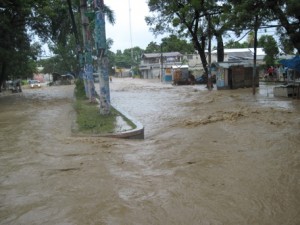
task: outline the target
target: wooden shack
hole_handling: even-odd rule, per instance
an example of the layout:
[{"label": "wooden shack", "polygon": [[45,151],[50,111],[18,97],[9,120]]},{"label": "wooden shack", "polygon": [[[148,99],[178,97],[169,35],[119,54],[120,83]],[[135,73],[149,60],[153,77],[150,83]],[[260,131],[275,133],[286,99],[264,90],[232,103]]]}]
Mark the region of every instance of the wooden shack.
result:
[{"label": "wooden shack", "polygon": [[184,80],[188,78],[188,65],[173,65],[169,66],[165,66],[163,70],[163,81],[167,83],[168,82],[174,82],[174,78],[177,79],[180,77],[180,78]]},{"label": "wooden shack", "polygon": [[[218,63],[214,63],[211,67],[215,67],[216,79],[216,85],[218,90],[224,89],[228,89],[247,88],[252,87],[253,77],[253,64],[237,62],[222,62]],[[256,76],[254,80],[254,83],[257,88],[259,85],[258,67],[256,70]]]}]

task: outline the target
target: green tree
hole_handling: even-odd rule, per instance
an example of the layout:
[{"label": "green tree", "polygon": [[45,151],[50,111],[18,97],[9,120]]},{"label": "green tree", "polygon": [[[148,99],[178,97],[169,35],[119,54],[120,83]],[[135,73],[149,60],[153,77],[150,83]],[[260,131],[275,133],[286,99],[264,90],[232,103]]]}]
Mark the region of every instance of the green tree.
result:
[{"label": "green tree", "polygon": [[109,74],[114,74],[115,60],[115,53],[110,50],[112,46],[114,41],[110,38],[107,38],[107,53],[109,64]]},{"label": "green tree", "polygon": [[162,44],[161,42],[163,52],[179,52],[183,54],[188,53],[193,53],[195,52],[194,47],[192,43],[188,43],[186,40],[180,39],[175,35],[171,35],[168,37],[162,38]]},{"label": "green tree", "polygon": [[232,24],[230,18],[230,17],[226,16],[230,13],[231,9],[230,4],[229,5],[227,1],[215,1],[212,7],[210,16],[208,17],[209,25],[208,23],[210,35],[211,35],[211,32],[216,39],[217,43],[217,58],[218,62],[220,62],[224,61],[224,45],[223,36],[227,35],[227,31],[231,30],[233,25]]},{"label": "green tree", "polygon": [[227,11],[227,15],[232,24],[231,26],[235,32],[238,36],[246,30],[250,30],[247,40],[248,44],[248,47],[252,47],[256,49],[257,45],[257,32],[260,27],[268,25],[273,19],[273,13],[265,6],[266,0],[259,0],[255,1],[249,0],[230,0],[228,1],[231,5],[231,9],[229,14]]},{"label": "green tree", "polygon": [[[227,0],[232,6],[231,13],[227,14],[234,26],[236,33],[239,34],[243,31],[247,29],[254,29],[255,23],[254,23],[257,17],[256,26],[263,28],[277,27],[278,33],[282,42],[283,49],[287,48],[289,52],[291,44],[300,54],[300,19],[299,15],[300,7],[300,1],[296,0],[280,0],[276,1],[272,0],[259,0],[255,1],[249,0]],[[272,25],[270,22],[276,23],[279,25]]]},{"label": "green tree", "polygon": [[266,8],[272,11],[274,16],[274,20],[277,21],[280,26],[278,28],[278,34],[282,37],[280,38],[283,42],[282,45],[286,47],[287,51],[290,52],[290,42],[297,51],[300,55],[300,14],[299,16],[300,8],[300,0],[276,0],[278,1],[270,0],[266,0]]},{"label": "green tree", "polygon": [[36,45],[31,46],[30,34],[27,30],[30,25],[31,19],[34,20],[32,17],[31,6],[32,1],[27,1],[17,0],[15,1],[1,1],[0,6],[0,53],[0,91],[3,84],[5,80],[9,79],[31,77],[33,72],[35,71],[34,61],[36,57],[40,50],[40,46],[35,44]]},{"label": "green tree", "polygon": [[47,73],[51,74],[55,72],[56,72],[57,68],[57,63],[60,63],[60,59],[59,61],[58,57],[52,57],[50,58],[45,59],[41,59],[38,61],[38,65],[43,67],[43,73]]},{"label": "green tree", "polygon": [[145,51],[145,53],[154,53],[159,52],[161,51],[160,46],[160,45],[155,42],[150,42],[146,48]]},{"label": "green tree", "polygon": [[248,46],[246,47],[253,48],[254,47],[255,35],[253,31],[250,31],[248,35],[247,40]]},{"label": "green tree", "polygon": [[50,49],[54,54],[54,56],[50,58],[41,60],[38,63],[44,67],[43,72],[46,73],[52,73],[65,74],[69,72],[76,73],[78,65],[78,60],[76,56],[76,45],[75,40],[73,35],[70,35],[66,36],[67,41],[64,45],[60,43],[54,44],[49,45]]},{"label": "green tree", "polygon": [[131,67],[132,66],[136,66],[140,64],[141,58],[142,53],[144,50],[136,46],[136,47],[128,49],[126,49],[123,51],[123,55],[126,59],[126,61],[130,62]]},{"label": "green tree", "polygon": [[131,59],[130,52],[126,54],[123,54],[121,50],[117,50],[116,54],[115,55],[115,66],[118,68],[130,68],[131,66],[132,61]]},{"label": "green tree", "polygon": [[[36,0],[21,0],[11,1],[5,0],[0,2],[0,30],[1,34],[0,41],[0,48],[1,62],[0,66],[1,70],[0,79],[0,85],[8,76],[19,77],[31,77],[33,72],[35,72],[35,61],[40,53],[40,46],[36,44],[32,44],[32,40],[37,34],[43,42],[51,41],[52,49],[57,53],[62,52],[67,53],[62,48],[68,48],[72,45],[70,35],[72,31],[71,21],[68,16],[68,8],[65,1],[55,0],[50,1],[46,0],[34,1]],[[62,56],[63,60],[72,58],[75,52],[69,52],[73,55],[66,57],[66,53]],[[67,60],[66,64],[70,64],[69,60]]]},{"label": "green tree", "polygon": [[[289,37],[280,32],[279,34],[279,38],[280,48],[285,54],[290,54],[290,55],[294,54],[294,50],[295,48],[292,42],[291,42]],[[299,55],[299,52],[298,53]]]},{"label": "green tree", "polygon": [[258,45],[263,48],[266,54],[264,61],[265,61],[267,65],[274,65],[278,54],[279,54],[279,52],[276,40],[271,36],[269,35],[264,35],[259,38]]},{"label": "green tree", "polygon": [[166,32],[180,34],[183,36],[190,38],[201,59],[205,71],[208,75],[208,65],[205,52],[206,45],[209,37],[210,30],[207,25],[208,17],[211,15],[220,13],[220,9],[214,0],[205,1],[193,0],[180,0],[182,1],[174,0],[148,0],[148,6],[150,10],[153,14],[152,16],[146,17],[146,21],[152,31],[156,34],[161,34]]},{"label": "green tree", "polygon": [[237,41],[235,41],[232,39],[229,40],[229,41],[225,43],[225,48],[230,48],[228,49],[237,48],[247,48],[249,44],[247,43],[249,42],[245,42],[241,43]]}]

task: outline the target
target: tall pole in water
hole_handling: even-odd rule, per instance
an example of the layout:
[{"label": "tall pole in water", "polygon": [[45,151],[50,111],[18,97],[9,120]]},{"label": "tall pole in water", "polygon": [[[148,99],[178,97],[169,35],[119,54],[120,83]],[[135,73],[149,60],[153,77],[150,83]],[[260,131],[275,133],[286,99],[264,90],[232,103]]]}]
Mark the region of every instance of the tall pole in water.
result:
[{"label": "tall pole in water", "polygon": [[95,45],[97,52],[97,60],[100,91],[99,93],[100,103],[100,114],[105,115],[110,114],[110,92],[109,85],[108,64],[107,49],[106,38],[105,23],[104,4],[104,0],[94,0],[95,20],[95,27],[94,31],[95,37]]},{"label": "tall pole in water", "polygon": [[256,66],[257,50],[257,39],[258,25],[259,27],[258,22],[258,15],[255,16],[254,29],[254,50],[253,65],[253,69],[252,86],[252,92],[254,96],[256,93],[256,82],[255,84],[256,78]]},{"label": "tall pole in water", "polygon": [[211,68],[211,17],[210,19],[211,15],[209,13],[208,16],[208,40],[209,38],[208,47],[208,67],[209,65],[208,72],[208,90],[211,90],[212,89]]},{"label": "tall pole in water", "polygon": [[81,19],[82,25],[82,32],[84,48],[84,67],[82,73],[85,87],[86,95],[92,103],[95,99],[95,91],[93,77],[93,69],[92,48],[92,40],[91,29],[88,16],[89,14],[87,8],[87,1],[85,0],[80,0]]},{"label": "tall pole in water", "polygon": [[128,0],[129,12],[129,29],[130,37],[131,53],[131,68],[132,76],[134,77],[133,63],[134,63],[133,53],[132,38],[132,30],[131,23],[132,25],[131,20],[131,7],[130,0]]},{"label": "tall pole in water", "polygon": [[161,65],[161,72],[160,79],[162,83],[163,81],[163,76],[164,72],[163,63],[163,48],[162,47],[163,43],[162,42],[160,46],[161,50],[161,55],[160,59]]},{"label": "tall pole in water", "polygon": [[132,38],[132,34],[131,19],[131,7],[130,0],[128,0],[129,10],[129,27],[130,37],[131,51],[131,58],[133,62],[133,53]]}]

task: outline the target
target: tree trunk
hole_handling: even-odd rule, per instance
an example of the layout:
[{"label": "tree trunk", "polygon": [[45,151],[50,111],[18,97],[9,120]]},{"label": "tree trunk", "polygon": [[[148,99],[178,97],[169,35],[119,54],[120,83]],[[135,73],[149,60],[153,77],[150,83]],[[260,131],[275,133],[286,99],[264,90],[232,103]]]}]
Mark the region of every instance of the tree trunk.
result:
[{"label": "tree trunk", "polygon": [[2,86],[5,80],[6,65],[6,62],[2,62],[1,64],[1,68],[0,81],[0,92],[2,92]]},{"label": "tree trunk", "polygon": [[[83,46],[83,48],[85,48],[87,43],[86,36],[87,31],[88,21],[85,15],[85,14],[87,10],[87,5],[86,0],[80,0],[80,11],[82,27]],[[83,67],[82,72],[82,78],[84,82],[85,91],[87,99],[88,97],[89,99],[89,92],[88,83],[86,77],[85,70]],[[85,65],[85,62],[84,63]]]},{"label": "tree trunk", "polygon": [[192,40],[195,48],[197,50],[201,60],[204,70],[206,75],[208,75],[209,71],[208,70],[208,66],[206,57],[205,52],[205,37],[202,37],[201,40],[201,45],[198,39],[196,34],[192,34],[193,38]]},{"label": "tree trunk", "polygon": [[281,24],[285,29],[286,31],[286,33],[289,37],[295,49],[296,48],[299,55],[300,53],[300,34],[298,30],[297,32],[297,28],[299,29],[296,25],[296,27],[290,24],[290,23],[283,11],[281,10],[279,6],[276,6],[273,10],[276,15],[278,15],[279,20]]},{"label": "tree trunk", "polygon": [[223,62],[224,60],[224,45],[222,35],[216,34],[215,34],[217,41],[217,61],[219,62]]}]

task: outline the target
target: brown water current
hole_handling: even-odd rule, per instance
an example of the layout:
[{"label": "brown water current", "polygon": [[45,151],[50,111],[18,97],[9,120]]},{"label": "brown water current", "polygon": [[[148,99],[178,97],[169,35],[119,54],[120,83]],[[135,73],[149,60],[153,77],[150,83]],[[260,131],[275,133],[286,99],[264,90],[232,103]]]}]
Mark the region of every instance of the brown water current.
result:
[{"label": "brown water current", "polygon": [[139,225],[143,224],[164,225],[188,224],[194,225],[300,225],[300,101],[295,99],[275,98],[272,92],[272,85],[261,84],[254,97],[251,89],[208,91],[203,85],[189,86],[173,86],[169,84],[162,84],[157,80],[115,79],[110,84],[112,102],[145,125],[145,140],[127,140],[107,138],[71,137],[71,123],[74,116],[72,101],[74,86],[43,87],[39,89],[24,89],[23,93],[0,97],[0,224],[15,225],[39,224],[48,225],[99,225]]}]

